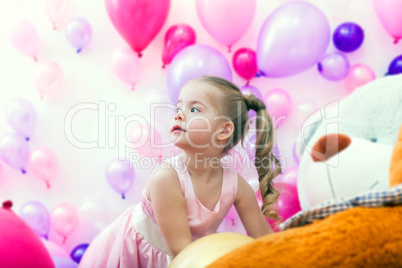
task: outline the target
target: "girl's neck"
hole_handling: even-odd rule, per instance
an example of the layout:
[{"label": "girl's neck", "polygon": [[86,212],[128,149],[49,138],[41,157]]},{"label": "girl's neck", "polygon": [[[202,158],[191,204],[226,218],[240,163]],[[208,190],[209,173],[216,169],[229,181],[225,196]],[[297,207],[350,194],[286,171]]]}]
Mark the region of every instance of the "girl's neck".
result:
[{"label": "girl's neck", "polygon": [[191,174],[196,176],[203,177],[210,177],[217,172],[219,172],[222,167],[220,161],[221,157],[215,156],[208,156],[203,153],[197,153],[191,154],[193,153],[184,152],[180,156],[184,161],[184,163]]}]

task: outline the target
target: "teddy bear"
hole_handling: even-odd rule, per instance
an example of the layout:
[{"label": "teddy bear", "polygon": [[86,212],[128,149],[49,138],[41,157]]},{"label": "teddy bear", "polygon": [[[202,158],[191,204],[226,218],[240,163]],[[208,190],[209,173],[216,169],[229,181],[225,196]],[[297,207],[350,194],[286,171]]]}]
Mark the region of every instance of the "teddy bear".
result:
[{"label": "teddy bear", "polygon": [[[297,153],[300,159],[298,174],[298,194],[301,208],[306,209],[332,199],[353,196],[368,190],[384,190],[389,188],[387,176],[392,147],[395,143],[399,125],[402,121],[402,74],[378,79],[357,89],[341,101],[336,101],[328,104],[307,118],[302,126],[297,145]],[[354,142],[347,149],[340,152],[336,157],[332,157],[323,161],[317,161],[317,158],[325,158],[325,154],[320,154],[313,149],[313,145],[323,136],[332,133],[342,133],[354,138]],[[364,157],[359,157],[364,150]],[[320,142],[327,142],[325,139]]]}]

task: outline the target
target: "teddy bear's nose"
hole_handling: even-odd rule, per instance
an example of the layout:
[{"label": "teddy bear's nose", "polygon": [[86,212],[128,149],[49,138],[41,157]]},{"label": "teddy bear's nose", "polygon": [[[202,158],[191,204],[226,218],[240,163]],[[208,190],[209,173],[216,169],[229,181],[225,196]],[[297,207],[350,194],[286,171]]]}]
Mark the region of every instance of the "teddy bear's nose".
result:
[{"label": "teddy bear's nose", "polygon": [[346,148],[350,145],[351,141],[350,137],[344,134],[339,134],[335,133],[333,134],[329,134],[322,137],[314,144],[313,149],[311,153],[311,156],[314,162],[326,161],[333,156],[337,154]]}]

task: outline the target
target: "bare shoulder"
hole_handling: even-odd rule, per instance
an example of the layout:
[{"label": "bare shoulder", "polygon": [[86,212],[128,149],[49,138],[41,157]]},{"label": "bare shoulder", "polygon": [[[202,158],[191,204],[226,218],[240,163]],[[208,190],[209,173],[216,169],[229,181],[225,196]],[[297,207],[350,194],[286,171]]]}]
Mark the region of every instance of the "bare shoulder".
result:
[{"label": "bare shoulder", "polygon": [[238,173],[238,188],[237,192],[236,201],[237,202],[246,197],[247,196],[249,196],[254,195],[254,191],[249,183]]},{"label": "bare shoulder", "polygon": [[157,165],[157,166],[152,172],[149,179],[146,192],[149,200],[151,201],[151,197],[150,193],[151,189],[176,189],[182,191],[178,175],[174,167],[167,161],[163,161]]}]

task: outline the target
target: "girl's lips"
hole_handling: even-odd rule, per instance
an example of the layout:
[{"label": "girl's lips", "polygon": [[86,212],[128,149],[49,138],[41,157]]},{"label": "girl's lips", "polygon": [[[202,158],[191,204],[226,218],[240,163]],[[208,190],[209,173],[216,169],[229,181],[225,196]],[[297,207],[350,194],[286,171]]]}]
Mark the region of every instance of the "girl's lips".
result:
[{"label": "girl's lips", "polygon": [[186,131],[182,129],[179,125],[175,125],[172,129],[172,132],[177,132],[181,131],[186,132]]}]

